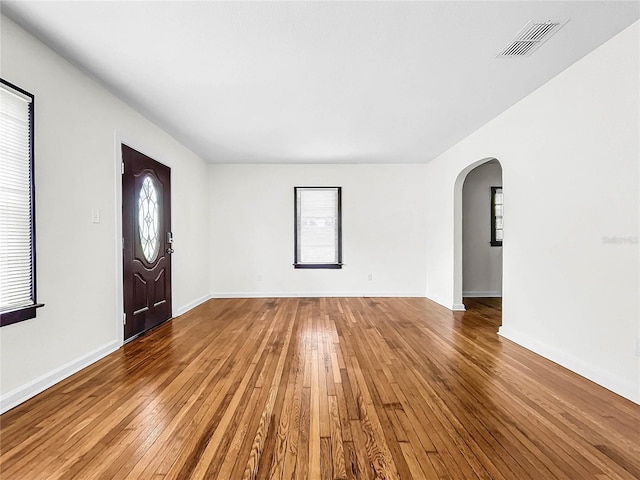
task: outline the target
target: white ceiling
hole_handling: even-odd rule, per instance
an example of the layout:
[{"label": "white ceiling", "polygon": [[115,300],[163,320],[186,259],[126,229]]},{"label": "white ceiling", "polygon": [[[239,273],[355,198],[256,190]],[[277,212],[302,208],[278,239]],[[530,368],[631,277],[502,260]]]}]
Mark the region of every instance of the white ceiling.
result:
[{"label": "white ceiling", "polygon": [[[431,160],[638,19],[640,10],[638,1],[574,1],[314,2],[110,1],[106,2],[2,1],[2,11],[86,71],[210,163],[411,163]],[[529,20],[570,20],[559,32],[528,58],[500,59],[495,57]]]}]

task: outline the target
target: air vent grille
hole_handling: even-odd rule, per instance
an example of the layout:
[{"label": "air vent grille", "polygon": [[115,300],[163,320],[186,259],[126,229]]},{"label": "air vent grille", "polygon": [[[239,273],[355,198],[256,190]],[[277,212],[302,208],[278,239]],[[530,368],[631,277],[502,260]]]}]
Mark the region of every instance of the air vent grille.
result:
[{"label": "air vent grille", "polygon": [[550,21],[538,22],[530,21],[525,25],[514,39],[502,50],[498,56],[500,58],[526,57],[530,55],[561,28],[567,22],[558,22]]},{"label": "air vent grille", "polygon": [[547,22],[543,23],[533,23],[526,31],[522,36],[523,40],[524,39],[535,41],[541,41],[556,28],[561,24],[558,23]]}]

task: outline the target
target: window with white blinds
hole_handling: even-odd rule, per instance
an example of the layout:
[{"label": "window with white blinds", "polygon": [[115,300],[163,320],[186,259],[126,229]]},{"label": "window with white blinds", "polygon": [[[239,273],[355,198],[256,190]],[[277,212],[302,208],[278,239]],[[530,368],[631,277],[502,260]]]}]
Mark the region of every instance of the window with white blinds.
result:
[{"label": "window with white blinds", "polygon": [[33,96],[1,79],[0,80],[0,321],[1,326],[34,317],[36,308],[34,254],[33,140]]},{"label": "window with white blinds", "polygon": [[299,268],[342,268],[341,218],[341,187],[295,187],[295,252],[294,267]]}]

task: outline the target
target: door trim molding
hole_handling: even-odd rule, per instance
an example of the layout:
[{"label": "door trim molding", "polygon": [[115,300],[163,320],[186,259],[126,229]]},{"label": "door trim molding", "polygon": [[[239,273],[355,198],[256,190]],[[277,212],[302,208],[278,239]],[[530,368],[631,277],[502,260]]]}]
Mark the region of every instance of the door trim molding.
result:
[{"label": "door trim molding", "polygon": [[121,166],[123,161],[121,143],[129,144],[125,140],[123,135],[115,129],[114,134],[114,175],[115,179],[114,183],[115,207],[114,217],[115,221],[115,282],[115,314],[116,338],[120,346],[124,345],[124,333],[123,316],[124,312],[123,265],[123,255],[122,240],[123,236],[122,225],[122,179]]},{"label": "door trim molding", "polygon": [[[122,143],[168,167],[173,171],[173,162],[167,160],[162,155],[143,146],[126,134],[114,128],[114,180],[115,210],[114,214],[115,226],[114,244],[115,248],[115,309],[114,318],[116,329],[117,340],[120,346],[124,345],[124,334],[123,315],[124,311],[123,268],[123,255],[122,240],[123,236],[122,223],[122,207],[123,203],[122,192],[122,180],[121,165],[123,161],[122,154]],[[176,317],[175,300],[172,304],[171,318]],[[172,287],[175,279],[172,267],[171,272],[171,281]],[[174,210],[172,201],[171,210],[171,215],[173,219]]]}]

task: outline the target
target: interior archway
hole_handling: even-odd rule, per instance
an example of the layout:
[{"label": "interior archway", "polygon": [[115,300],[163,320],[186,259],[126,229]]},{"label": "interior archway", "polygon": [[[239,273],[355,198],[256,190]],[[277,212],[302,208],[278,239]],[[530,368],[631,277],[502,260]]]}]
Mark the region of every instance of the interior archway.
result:
[{"label": "interior archway", "polygon": [[[456,179],[454,186],[454,288],[453,297],[454,301],[453,310],[465,311],[465,307],[463,301],[463,187],[468,174],[473,170],[478,167],[489,162],[496,162],[502,166],[498,160],[494,157],[488,157],[476,161],[470,164],[461,171]],[[487,222],[490,218],[487,214]]]}]

